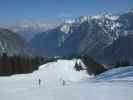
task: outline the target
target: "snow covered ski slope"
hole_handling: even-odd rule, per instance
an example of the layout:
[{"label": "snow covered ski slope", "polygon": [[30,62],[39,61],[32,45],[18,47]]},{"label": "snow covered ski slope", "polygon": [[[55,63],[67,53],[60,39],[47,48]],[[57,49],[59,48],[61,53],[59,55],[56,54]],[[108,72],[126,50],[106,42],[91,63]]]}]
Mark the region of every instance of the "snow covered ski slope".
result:
[{"label": "snow covered ski slope", "polygon": [[[86,71],[79,71],[79,72],[74,69],[75,60],[58,60],[57,62],[53,62],[40,66],[39,70],[34,72],[35,73],[19,75],[15,75],[8,77],[0,77],[0,100],[133,100],[133,81],[132,83],[133,77],[133,70],[132,66],[124,68],[120,68],[111,70],[104,73],[96,77],[87,75]],[[93,81],[93,80],[97,80],[98,81]],[[39,81],[40,78],[40,83]],[[107,81],[110,80],[112,81]],[[122,80],[124,81],[119,81]]]}]

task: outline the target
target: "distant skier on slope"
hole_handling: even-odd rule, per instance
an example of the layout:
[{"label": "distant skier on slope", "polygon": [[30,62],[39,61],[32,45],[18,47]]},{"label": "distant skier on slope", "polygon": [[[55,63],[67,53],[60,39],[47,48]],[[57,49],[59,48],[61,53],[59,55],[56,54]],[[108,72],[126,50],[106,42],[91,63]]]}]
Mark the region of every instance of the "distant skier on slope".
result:
[{"label": "distant skier on slope", "polygon": [[66,85],[66,81],[63,79],[61,78],[59,79],[60,85],[65,86]]},{"label": "distant skier on slope", "polygon": [[62,85],[65,86],[66,84],[65,80],[62,80]]},{"label": "distant skier on slope", "polygon": [[41,79],[39,78],[38,80],[38,84],[41,85]]}]

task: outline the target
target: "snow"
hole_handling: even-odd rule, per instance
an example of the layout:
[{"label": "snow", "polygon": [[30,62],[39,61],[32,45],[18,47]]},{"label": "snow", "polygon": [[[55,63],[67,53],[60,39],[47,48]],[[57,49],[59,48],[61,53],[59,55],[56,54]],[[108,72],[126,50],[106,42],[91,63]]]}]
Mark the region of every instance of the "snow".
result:
[{"label": "snow", "polygon": [[91,16],[92,19],[100,19],[105,18],[109,19],[113,21],[117,20],[119,17],[111,14],[109,13],[99,13],[101,14],[97,14],[96,16]]},{"label": "snow", "polygon": [[115,20],[114,21],[118,19],[120,17],[117,16],[109,15],[105,17],[109,19],[111,20]]},{"label": "snow", "polygon": [[132,80],[133,82],[133,66],[128,66],[130,67],[122,67],[115,69],[117,68],[108,71],[99,75],[94,78],[97,80],[123,80],[121,79],[125,80],[126,79],[127,81],[127,78],[131,80],[130,81]]},{"label": "snow", "polygon": [[114,23],[111,28],[111,30],[113,30],[121,26],[120,23]]},{"label": "snow", "polygon": [[90,18],[87,16],[82,16],[78,18],[74,21],[77,23],[81,23],[80,24],[88,20]]},{"label": "snow", "polygon": [[80,24],[88,20],[90,18],[86,16],[82,16],[74,20],[66,20],[60,29],[61,31],[67,34],[68,34],[71,30],[72,32],[71,27],[74,23],[76,23]]},{"label": "snow", "polygon": [[71,24],[75,23],[75,20],[66,20],[65,23]]},{"label": "snow", "polygon": [[1,41],[0,42],[0,47],[3,53],[5,50],[5,49]]},{"label": "snow", "polygon": [[40,66],[40,71],[36,73],[39,74],[41,77],[42,73],[44,76],[42,77],[46,79],[47,77],[49,81],[52,81],[52,83],[62,79],[68,81],[69,83],[69,81],[73,82],[77,81],[76,82],[81,80],[85,78],[88,78],[89,76],[85,70],[83,71],[76,71],[74,67],[75,63],[75,60],[69,60],[71,61],[67,60],[57,60],[59,61],[47,64]]},{"label": "snow", "polygon": [[70,25],[68,24],[64,24],[61,28],[60,30],[65,33],[68,34],[70,30]]},{"label": "snow", "polygon": [[[34,72],[30,74],[15,75],[8,77],[0,77],[0,99],[3,100],[133,100],[133,94],[132,96],[133,90],[133,83],[132,81],[133,77],[131,73],[133,72],[133,67],[131,66],[124,68],[113,69],[95,77],[92,77],[86,74],[85,70],[81,71],[75,71],[74,66],[76,60],[57,60],[57,61],[45,64],[41,66],[40,66],[39,70]],[[64,87],[61,80],[65,80],[66,84]],[[41,83],[39,86],[38,81],[39,77],[41,79]],[[110,80],[114,80],[112,81],[108,81],[105,79],[110,78]],[[121,77],[117,77],[121,75],[123,76]],[[121,81],[119,81],[123,79],[125,80]],[[95,81],[96,79],[97,77],[97,81]],[[115,78],[113,77],[118,76]],[[80,60],[77,61],[80,62]],[[126,74],[129,73],[131,74]]]}]

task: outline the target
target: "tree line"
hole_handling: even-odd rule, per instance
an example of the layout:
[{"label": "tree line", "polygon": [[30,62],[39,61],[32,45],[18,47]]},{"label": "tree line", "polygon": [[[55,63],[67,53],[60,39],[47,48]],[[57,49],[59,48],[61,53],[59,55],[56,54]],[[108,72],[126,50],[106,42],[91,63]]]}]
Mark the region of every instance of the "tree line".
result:
[{"label": "tree line", "polygon": [[[12,56],[8,56],[6,53],[2,53],[4,54],[0,55],[0,76],[7,76],[15,74],[24,74],[33,72],[34,70],[38,70],[39,66],[46,63],[54,61],[60,59],[74,59],[72,58],[82,59],[83,63],[87,66],[85,66],[88,73],[89,74],[93,74],[97,75],[104,72],[108,70],[104,65],[99,63],[90,57],[85,55],[83,56],[78,56],[80,55],[74,56],[76,55],[69,57],[62,57],[58,58],[48,57],[43,58],[45,57],[35,56],[31,57],[27,56],[19,56],[21,55],[14,56],[16,55]],[[114,63],[114,68],[118,67],[122,67],[129,66],[130,64],[128,60],[119,60],[121,61],[116,61],[115,65]],[[83,70],[82,65],[77,63],[76,61],[75,65],[75,69],[78,71]]]},{"label": "tree line", "polygon": [[26,57],[22,56],[24,57],[17,55],[19,56],[9,56],[5,53],[3,53],[0,57],[0,76],[4,76],[8,75],[17,74],[29,73],[33,72],[33,71],[38,69],[39,65],[43,64],[47,61],[42,57]]},{"label": "tree line", "polygon": [[[96,60],[89,56],[85,55],[81,56],[77,56],[77,58],[80,58],[83,62],[85,65],[87,72],[87,73],[91,75],[92,74],[97,75],[102,73],[110,69],[110,68],[109,68],[105,65],[98,62]],[[111,68],[114,68],[125,67],[132,66],[132,65],[129,60],[128,60],[124,58],[125,59],[122,59],[116,60],[114,64],[113,64]],[[75,64],[75,68],[77,71],[84,70],[81,64],[76,62]]]}]

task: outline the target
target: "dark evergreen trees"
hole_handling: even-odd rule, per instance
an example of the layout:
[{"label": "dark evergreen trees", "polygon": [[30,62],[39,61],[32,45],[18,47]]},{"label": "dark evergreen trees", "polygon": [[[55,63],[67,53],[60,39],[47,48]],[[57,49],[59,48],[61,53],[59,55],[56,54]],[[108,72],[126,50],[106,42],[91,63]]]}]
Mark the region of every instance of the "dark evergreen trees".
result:
[{"label": "dark evergreen trees", "polygon": [[87,66],[86,67],[88,74],[92,74],[97,75],[106,71],[107,69],[101,64],[100,64],[90,57],[88,56],[83,56],[82,59],[83,63]]},{"label": "dark evergreen trees", "polygon": [[83,69],[81,65],[81,63],[77,63],[76,61],[74,68],[75,66],[76,71],[84,70]]},{"label": "dark evergreen trees", "polygon": [[45,63],[45,61],[43,57],[23,57],[19,55],[17,56],[9,56],[5,53],[3,53],[0,57],[0,75],[4,75],[5,77],[5,75],[20,74],[25,73],[29,73],[33,72],[33,71],[38,69],[39,65],[41,65]]},{"label": "dark evergreen trees", "polygon": [[122,67],[130,66],[131,65],[128,60],[119,60],[118,62],[117,60],[114,66],[115,68]]}]

